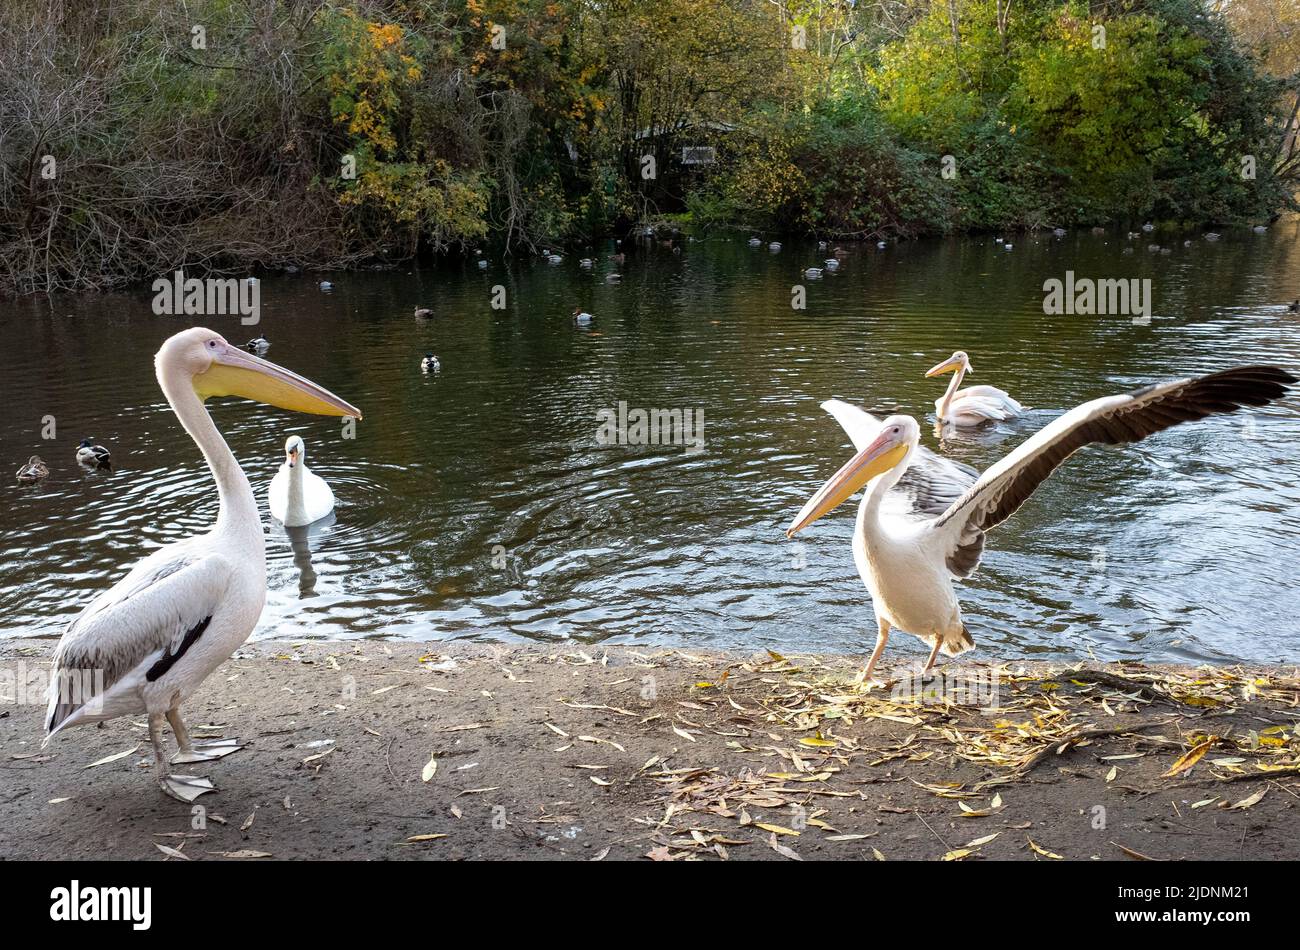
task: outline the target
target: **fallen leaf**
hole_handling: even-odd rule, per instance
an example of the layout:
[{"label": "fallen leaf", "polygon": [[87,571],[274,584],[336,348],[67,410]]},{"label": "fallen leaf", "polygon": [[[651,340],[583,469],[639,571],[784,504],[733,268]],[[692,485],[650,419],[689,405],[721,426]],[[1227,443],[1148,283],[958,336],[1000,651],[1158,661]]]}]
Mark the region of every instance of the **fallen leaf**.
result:
[{"label": "fallen leaf", "polygon": [[122,752],[102,758],[84,767],[87,769],[110,763],[127,757],[136,752],[141,747],[137,746]]},{"label": "fallen leaf", "polygon": [[1218,740],[1218,736],[1211,735],[1178,758],[1165,774],[1160,777],[1164,778],[1173,777],[1192,768]]},{"label": "fallen leaf", "polygon": [[427,783],[436,775],[438,763],[435,755],[425,766],[422,771],[422,782]]}]

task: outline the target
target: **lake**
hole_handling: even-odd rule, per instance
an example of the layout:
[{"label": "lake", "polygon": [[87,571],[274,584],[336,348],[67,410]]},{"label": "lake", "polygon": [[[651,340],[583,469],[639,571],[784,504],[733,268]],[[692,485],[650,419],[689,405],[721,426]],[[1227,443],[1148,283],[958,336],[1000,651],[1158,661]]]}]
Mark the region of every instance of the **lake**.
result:
[{"label": "lake", "polygon": [[[806,498],[852,454],[846,437],[818,403],[833,395],[877,411],[905,411],[921,418],[925,444],[982,469],[1068,407],[1157,380],[1261,361],[1300,370],[1300,318],[1284,305],[1300,295],[1300,233],[1292,220],[1261,234],[1235,229],[1210,242],[1193,233],[1016,235],[1009,251],[989,237],[848,246],[839,272],[811,280],[800,273],[826,256],[812,242],[754,249],[741,234],[690,242],[677,254],[655,243],[634,246],[616,269],[607,243],[550,265],[538,257],[382,273],[264,276],[259,326],[247,328],[235,317],[155,317],[151,291],[0,301],[4,405],[0,412],[0,459],[9,469],[0,506],[0,636],[57,636],[84,603],[157,545],[203,530],[215,515],[216,497],[197,450],[168,410],[153,376],[152,357],[162,339],[186,325],[206,324],[239,342],[263,332],[272,344],[266,356],[328,387],[366,413],[349,440],[338,422],[225,399],[209,406],[258,493],[269,542],[269,603],[254,637],[619,641],[661,647],[868,652],[875,619],[849,550],[856,500],[789,542],[782,533]],[[1161,661],[1295,661],[1299,657],[1300,391],[1266,410],[1179,427],[1132,447],[1087,449],[1068,461],[1009,522],[992,532],[981,570],[958,589],[982,658],[1044,656]],[[935,438],[933,409],[949,378],[924,379],[924,371],[959,348],[969,351],[977,383],[999,385],[1033,409],[1023,418],[981,433]],[[265,493],[290,432],[306,439],[308,465],[331,484],[339,501],[333,523],[288,533],[266,513]],[[1075,277],[1150,279],[1154,303],[1149,323],[1121,315],[1045,315],[1043,282]],[[600,413],[628,409],[690,410],[702,416],[702,446],[602,444]],[[83,436],[106,444],[118,465],[111,474],[84,473],[72,459]],[[11,473],[34,452],[44,456],[53,473],[38,486],[17,486]],[[919,640],[896,637],[887,660],[923,653]],[[442,371],[425,376],[418,365],[426,350],[438,354]],[[791,308],[793,285],[806,287],[807,309]],[[596,315],[590,327],[573,325],[575,306]],[[495,286],[504,287],[507,309],[491,308]],[[49,416],[58,438],[41,439]]]}]

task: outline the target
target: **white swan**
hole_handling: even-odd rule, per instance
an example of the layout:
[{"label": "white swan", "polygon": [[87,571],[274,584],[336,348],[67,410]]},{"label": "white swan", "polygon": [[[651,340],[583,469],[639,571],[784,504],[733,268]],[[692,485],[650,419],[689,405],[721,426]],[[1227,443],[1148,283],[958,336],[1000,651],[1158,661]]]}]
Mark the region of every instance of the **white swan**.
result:
[{"label": "white swan", "polygon": [[285,447],[286,460],[272,480],[268,493],[268,501],[272,515],[287,527],[304,526],[318,521],[333,511],[335,499],[332,491],[326,482],[308,469],[305,463],[305,444],[299,436],[293,435],[286,440]]}]

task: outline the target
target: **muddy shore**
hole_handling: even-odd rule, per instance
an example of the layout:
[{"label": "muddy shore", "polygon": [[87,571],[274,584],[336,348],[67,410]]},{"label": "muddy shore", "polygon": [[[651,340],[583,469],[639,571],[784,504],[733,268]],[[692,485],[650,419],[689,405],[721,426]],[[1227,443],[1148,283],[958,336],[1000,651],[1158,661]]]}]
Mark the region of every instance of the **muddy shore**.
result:
[{"label": "muddy shore", "polygon": [[0,695],[0,858],[211,860],[310,859],[994,860],[1295,859],[1300,857],[1300,678],[1296,668],[1209,668],[997,663],[950,663],[929,683],[901,669],[894,684],[864,692],[853,680],[859,658],[574,646],[547,648],[367,642],[261,643],[247,646],[218,670],[184,708],[196,736],[239,738],[245,748],[218,761],[185,768],[211,778],[217,789],[190,805],[164,797],[152,781],[150,748],[143,717],[69,731],[41,749],[42,705],[14,702],[13,675],[46,669],[52,641],[6,641],[0,645]]}]

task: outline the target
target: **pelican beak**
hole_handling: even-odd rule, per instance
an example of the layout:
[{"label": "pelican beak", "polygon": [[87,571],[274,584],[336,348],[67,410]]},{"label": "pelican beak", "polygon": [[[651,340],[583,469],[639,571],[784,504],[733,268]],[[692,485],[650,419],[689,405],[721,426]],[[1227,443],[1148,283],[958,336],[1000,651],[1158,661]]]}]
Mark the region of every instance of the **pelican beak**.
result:
[{"label": "pelican beak", "polygon": [[286,369],[236,347],[225,344],[215,354],[211,366],[204,372],[193,376],[194,389],[203,400],[211,396],[238,396],[292,411],[323,415],[362,418],[361,411],[318,385]]},{"label": "pelican beak", "polygon": [[894,436],[883,433],[869,445],[845,464],[802,508],[786,532],[787,539],[840,505],[873,478],[894,468],[905,457],[909,446]]},{"label": "pelican beak", "polygon": [[[925,376],[928,378],[947,372],[952,372],[957,370],[962,367],[962,362],[959,357],[954,356],[936,365],[926,372]],[[969,365],[966,370],[970,372]]]}]

